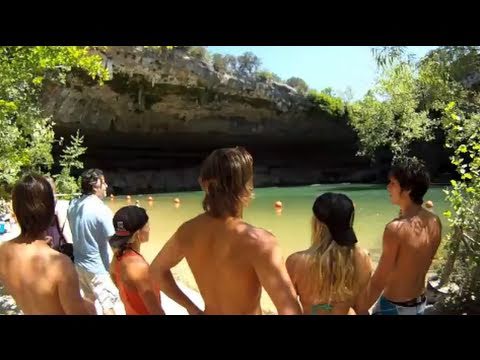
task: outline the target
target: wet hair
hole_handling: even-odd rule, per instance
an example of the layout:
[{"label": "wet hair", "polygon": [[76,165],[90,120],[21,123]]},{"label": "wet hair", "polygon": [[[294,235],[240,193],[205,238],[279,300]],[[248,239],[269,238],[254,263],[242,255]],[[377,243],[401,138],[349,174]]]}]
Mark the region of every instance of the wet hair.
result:
[{"label": "wet hair", "polygon": [[393,162],[389,175],[397,180],[402,190],[410,190],[409,196],[414,203],[420,205],[423,203],[423,197],[429,188],[430,182],[430,177],[427,169],[424,163],[415,157],[413,158],[403,158]]},{"label": "wet hair", "polygon": [[55,211],[55,202],[52,188],[46,178],[38,174],[31,173],[25,176],[17,182],[12,191],[12,198],[13,210],[20,226],[22,235],[38,236],[48,228],[52,223]]},{"label": "wet hair", "polygon": [[103,172],[99,169],[88,169],[81,174],[81,191],[83,195],[88,195],[94,193],[94,187],[102,176],[104,176]]},{"label": "wet hair", "polygon": [[245,206],[252,197],[253,191],[253,160],[248,151],[241,147],[225,148],[214,150],[204,161],[201,167],[200,174],[200,181],[205,184],[205,196],[202,204],[204,210],[214,217],[233,216],[237,216],[242,206]]}]

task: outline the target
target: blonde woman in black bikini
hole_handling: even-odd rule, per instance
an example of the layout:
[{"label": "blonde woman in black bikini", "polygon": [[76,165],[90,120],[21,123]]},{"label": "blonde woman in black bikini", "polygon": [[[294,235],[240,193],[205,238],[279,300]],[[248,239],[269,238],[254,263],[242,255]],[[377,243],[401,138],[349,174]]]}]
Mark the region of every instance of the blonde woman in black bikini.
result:
[{"label": "blonde woman in black bikini", "polygon": [[369,281],[372,271],[372,265],[367,252],[356,245],[357,239],[353,229],[354,209],[353,203],[346,195],[335,193],[325,193],[318,197],[313,206],[311,247],[306,250],[295,253],[289,256],[286,265],[302,305],[304,314],[336,314],[340,315],[355,314],[357,296]]}]

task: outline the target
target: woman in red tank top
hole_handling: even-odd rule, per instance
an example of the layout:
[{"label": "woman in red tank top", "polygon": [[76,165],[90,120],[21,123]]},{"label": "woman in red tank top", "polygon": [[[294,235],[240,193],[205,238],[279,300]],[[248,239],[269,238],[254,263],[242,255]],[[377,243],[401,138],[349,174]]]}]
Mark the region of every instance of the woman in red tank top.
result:
[{"label": "woman in red tank top", "polygon": [[113,218],[115,233],[109,240],[111,246],[114,252],[114,257],[110,266],[110,273],[115,284],[119,290],[120,296],[125,306],[127,315],[139,315],[164,314],[163,310],[160,303],[160,292],[153,289],[149,274],[149,265],[140,253],[140,248],[141,244],[148,241],[149,237],[149,231],[148,216],[145,209],[135,206],[127,206],[118,210]]}]

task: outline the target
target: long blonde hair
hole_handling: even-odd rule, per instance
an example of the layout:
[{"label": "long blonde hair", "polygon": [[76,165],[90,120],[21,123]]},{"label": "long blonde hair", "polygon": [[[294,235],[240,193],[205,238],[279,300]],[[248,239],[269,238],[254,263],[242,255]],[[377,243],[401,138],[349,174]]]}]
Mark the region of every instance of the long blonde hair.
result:
[{"label": "long blonde hair", "polygon": [[357,271],[355,261],[355,246],[349,247],[339,245],[333,240],[328,227],[313,216],[311,222],[312,230],[311,241],[314,251],[314,256],[311,263],[310,270],[312,292],[323,300],[327,298],[329,302],[342,302],[347,301],[353,298],[356,292],[356,285]]}]

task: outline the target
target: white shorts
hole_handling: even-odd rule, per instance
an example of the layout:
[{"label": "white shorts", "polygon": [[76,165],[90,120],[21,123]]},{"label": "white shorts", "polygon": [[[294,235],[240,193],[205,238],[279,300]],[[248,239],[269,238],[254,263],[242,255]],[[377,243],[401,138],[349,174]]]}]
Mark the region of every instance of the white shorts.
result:
[{"label": "white shorts", "polygon": [[126,314],[124,306],[120,298],[119,293],[109,274],[96,275],[87,271],[79,266],[75,265],[79,278],[82,296],[94,302],[97,312],[103,314],[114,312],[117,315],[124,315]]}]

